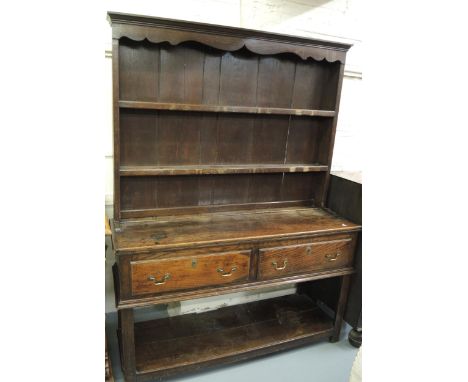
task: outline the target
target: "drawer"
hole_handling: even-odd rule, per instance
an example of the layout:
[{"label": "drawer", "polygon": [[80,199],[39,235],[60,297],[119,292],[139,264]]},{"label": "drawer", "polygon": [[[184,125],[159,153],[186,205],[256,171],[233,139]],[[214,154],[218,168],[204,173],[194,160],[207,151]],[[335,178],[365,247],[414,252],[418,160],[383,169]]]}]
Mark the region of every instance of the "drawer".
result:
[{"label": "drawer", "polygon": [[133,295],[164,292],[205,287],[206,286],[222,285],[247,280],[249,275],[250,261],[251,250],[235,252],[190,256],[171,259],[136,261],[131,262],[131,283]]},{"label": "drawer", "polygon": [[260,249],[259,254],[258,279],[263,280],[297,274],[307,273],[316,271],[336,268],[340,268],[352,265],[355,242],[354,237],[343,237],[296,245],[270,248],[266,249]]}]

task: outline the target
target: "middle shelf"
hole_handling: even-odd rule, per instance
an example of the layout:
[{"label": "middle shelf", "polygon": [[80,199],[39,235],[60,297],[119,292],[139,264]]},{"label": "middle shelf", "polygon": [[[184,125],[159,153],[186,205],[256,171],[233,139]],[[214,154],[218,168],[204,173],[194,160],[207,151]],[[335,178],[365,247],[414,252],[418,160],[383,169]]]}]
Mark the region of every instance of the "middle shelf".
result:
[{"label": "middle shelf", "polygon": [[336,117],[336,112],[332,110],[320,110],[304,109],[290,108],[268,107],[220,105],[190,104],[141,101],[119,100],[118,103],[119,107],[125,109],[143,109],[150,110],[181,111],[204,112],[227,113],[265,114],[288,115],[302,116],[319,117]]},{"label": "middle shelf", "polygon": [[223,174],[241,174],[270,173],[323,172],[328,171],[328,166],[319,164],[233,164],[228,165],[186,165],[164,166],[121,166],[119,172],[121,176],[152,176],[161,175],[165,176],[178,175],[200,175]]}]

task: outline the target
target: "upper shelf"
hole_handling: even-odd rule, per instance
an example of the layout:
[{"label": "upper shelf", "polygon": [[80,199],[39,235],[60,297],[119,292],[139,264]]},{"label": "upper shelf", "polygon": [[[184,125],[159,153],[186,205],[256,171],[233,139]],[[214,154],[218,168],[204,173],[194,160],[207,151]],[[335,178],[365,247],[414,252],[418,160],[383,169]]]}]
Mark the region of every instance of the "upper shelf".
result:
[{"label": "upper shelf", "polygon": [[163,110],[208,112],[246,113],[251,114],[265,114],[288,115],[306,116],[329,117],[335,117],[335,111],[325,110],[295,109],[284,108],[264,107],[234,106],[223,106],[213,105],[191,104],[169,103],[138,101],[119,100],[119,106],[122,108],[140,109]]},{"label": "upper shelf", "polygon": [[243,164],[241,165],[196,165],[174,166],[121,166],[119,172],[121,176],[153,176],[160,175],[164,176],[183,175],[198,175],[221,174],[243,174],[266,173],[274,173],[315,172],[328,171],[328,166],[316,164]]}]

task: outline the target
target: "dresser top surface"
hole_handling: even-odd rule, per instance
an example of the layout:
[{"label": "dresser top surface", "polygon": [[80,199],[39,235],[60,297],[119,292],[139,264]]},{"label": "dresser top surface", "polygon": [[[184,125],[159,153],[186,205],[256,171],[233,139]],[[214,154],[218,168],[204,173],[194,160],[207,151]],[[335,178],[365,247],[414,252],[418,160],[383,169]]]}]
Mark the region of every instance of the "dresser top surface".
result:
[{"label": "dresser top surface", "polygon": [[290,207],[243,211],[206,213],[194,215],[170,216],[164,216],[148,220],[131,221],[121,222],[118,228],[114,227],[113,236],[115,250],[120,253],[125,253],[174,248],[220,244],[231,244],[246,241],[274,238],[285,238],[305,235],[347,232],[359,230],[360,226],[337,216],[331,212],[318,208],[306,208]]}]

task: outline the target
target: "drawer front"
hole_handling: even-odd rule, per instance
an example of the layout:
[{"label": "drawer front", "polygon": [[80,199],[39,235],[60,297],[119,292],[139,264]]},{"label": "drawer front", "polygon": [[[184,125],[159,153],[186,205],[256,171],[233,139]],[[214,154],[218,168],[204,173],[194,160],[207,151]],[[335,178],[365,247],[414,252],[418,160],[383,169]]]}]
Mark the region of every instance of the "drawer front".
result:
[{"label": "drawer front", "polygon": [[351,266],[354,252],[354,238],[350,236],[337,239],[330,238],[326,240],[297,245],[279,247],[264,249],[260,249],[259,254],[258,279],[262,280],[323,270]]},{"label": "drawer front", "polygon": [[241,251],[237,252],[190,256],[173,259],[149,260],[131,262],[131,276],[132,294],[134,295],[200,288],[207,286],[222,285],[247,280],[249,275],[250,261],[250,257],[251,251]]}]

